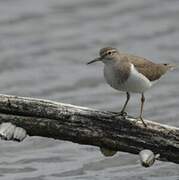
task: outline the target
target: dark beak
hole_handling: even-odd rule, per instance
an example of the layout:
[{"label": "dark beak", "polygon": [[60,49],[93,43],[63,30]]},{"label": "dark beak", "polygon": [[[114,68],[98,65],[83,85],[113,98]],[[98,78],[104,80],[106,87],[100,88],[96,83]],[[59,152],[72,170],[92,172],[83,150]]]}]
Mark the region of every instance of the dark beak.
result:
[{"label": "dark beak", "polygon": [[102,61],[102,59],[103,58],[99,57],[95,59],[87,63],[87,64],[91,64],[98,61]]}]

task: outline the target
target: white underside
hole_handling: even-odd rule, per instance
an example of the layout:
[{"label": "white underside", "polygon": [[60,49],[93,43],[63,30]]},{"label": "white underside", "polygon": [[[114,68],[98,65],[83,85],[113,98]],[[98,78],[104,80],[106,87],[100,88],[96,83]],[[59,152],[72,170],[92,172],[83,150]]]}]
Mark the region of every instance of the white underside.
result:
[{"label": "white underside", "polygon": [[116,74],[114,71],[113,65],[107,64],[109,65],[105,65],[104,71],[104,75],[106,80],[109,85],[118,90],[123,91],[131,92],[140,93],[144,92],[151,87],[154,83],[150,81],[143,75],[137,71],[133,64],[131,64],[131,70],[130,75],[125,83],[120,83],[120,77],[116,77],[117,72]]}]

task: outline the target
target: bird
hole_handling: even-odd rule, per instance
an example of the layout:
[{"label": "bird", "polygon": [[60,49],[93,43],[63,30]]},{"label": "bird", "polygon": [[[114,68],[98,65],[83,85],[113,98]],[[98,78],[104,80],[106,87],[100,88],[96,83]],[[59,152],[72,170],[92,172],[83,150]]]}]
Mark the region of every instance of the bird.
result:
[{"label": "bird", "polygon": [[141,94],[141,102],[139,118],[145,127],[148,125],[144,122],[143,117],[143,111],[145,99],[144,92],[148,90],[150,88],[167,72],[175,68],[175,65],[174,65],[167,63],[160,64],[152,62],[152,61],[142,57],[118,51],[116,48],[108,47],[106,47],[99,50],[99,57],[96,58],[91,61],[90,61],[86,64],[91,64],[95,62],[100,61],[104,63],[104,77],[107,83],[113,88],[119,91],[123,91],[126,92],[126,100],[119,114],[124,116],[128,114],[125,111],[127,105],[130,99],[130,94],[133,93],[137,93]]}]

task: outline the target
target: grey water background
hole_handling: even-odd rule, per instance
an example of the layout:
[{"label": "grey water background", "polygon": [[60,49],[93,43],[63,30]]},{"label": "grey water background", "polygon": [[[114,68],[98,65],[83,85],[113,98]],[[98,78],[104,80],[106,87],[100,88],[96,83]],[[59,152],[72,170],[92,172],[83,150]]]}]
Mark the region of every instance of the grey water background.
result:
[{"label": "grey water background", "polygon": [[[167,62],[179,64],[179,0],[173,0],[89,0],[0,0],[0,93],[48,99],[83,106],[105,110],[119,111],[125,100],[125,94],[114,90],[105,83],[102,73],[103,65],[99,63],[90,66],[86,66],[86,62],[97,56],[100,48],[107,46],[112,46],[117,48],[122,51],[138,55],[144,56],[156,62]],[[72,180],[76,179],[93,180],[127,180],[131,179],[136,180],[169,180],[179,180],[179,166],[175,164],[167,162],[157,162],[153,167],[146,169],[141,167],[138,161],[138,157],[130,154],[119,152],[113,157],[107,158],[102,155],[97,147],[79,145],[74,143],[39,137],[30,137],[21,143],[0,141],[0,179],[7,180],[48,180],[65,179]],[[144,114],[145,118],[171,125],[179,126],[179,71],[175,70],[166,76],[154,87],[146,93],[146,101]],[[140,103],[140,96],[134,94],[128,107],[128,112],[133,115],[137,115]]]}]

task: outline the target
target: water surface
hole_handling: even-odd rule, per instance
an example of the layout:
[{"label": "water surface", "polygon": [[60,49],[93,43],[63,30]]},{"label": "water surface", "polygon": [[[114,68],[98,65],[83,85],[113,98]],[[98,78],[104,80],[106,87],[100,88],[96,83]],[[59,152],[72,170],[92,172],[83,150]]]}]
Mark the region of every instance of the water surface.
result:
[{"label": "water surface", "polygon": [[[48,99],[99,109],[108,110],[119,111],[125,100],[125,94],[111,89],[105,82],[102,73],[103,66],[99,63],[95,65],[86,66],[85,63],[97,56],[100,48],[107,46],[113,46],[124,52],[129,52],[133,54],[144,56],[158,63],[162,62],[179,63],[179,24],[178,20],[179,14],[179,1],[175,0],[152,0],[148,1],[144,0],[123,0],[119,1],[115,0],[74,0],[0,0],[0,93]],[[11,180],[46,180],[65,179],[72,180],[76,179],[91,180],[116,180],[121,179],[128,180],[132,179],[149,180],[175,180],[179,179],[179,166],[172,163],[162,162],[158,162],[152,167],[148,169],[142,168],[139,164],[137,156],[119,152],[113,158],[107,158],[102,155],[97,147],[85,146],[72,143],[45,138],[35,137],[30,137],[21,143],[0,141],[0,179]],[[175,71],[170,73],[161,80],[160,83],[146,93],[146,100],[144,116],[148,119],[172,125],[179,126],[179,113],[178,109],[179,105],[179,72]],[[130,114],[137,115],[140,102],[138,94],[133,96],[127,109]]]}]

